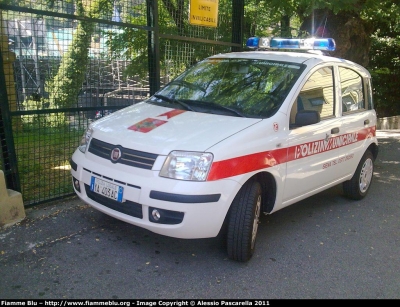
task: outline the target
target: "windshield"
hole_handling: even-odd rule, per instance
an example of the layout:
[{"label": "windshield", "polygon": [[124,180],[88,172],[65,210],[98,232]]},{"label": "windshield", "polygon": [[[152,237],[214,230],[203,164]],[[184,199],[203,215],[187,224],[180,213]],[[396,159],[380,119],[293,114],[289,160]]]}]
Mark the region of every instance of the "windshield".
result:
[{"label": "windshield", "polygon": [[191,111],[244,117],[263,118],[272,116],[280,107],[292,87],[300,75],[303,69],[301,64],[254,59],[236,59],[215,58],[204,60],[190,68],[151,97],[148,102],[154,103]]}]

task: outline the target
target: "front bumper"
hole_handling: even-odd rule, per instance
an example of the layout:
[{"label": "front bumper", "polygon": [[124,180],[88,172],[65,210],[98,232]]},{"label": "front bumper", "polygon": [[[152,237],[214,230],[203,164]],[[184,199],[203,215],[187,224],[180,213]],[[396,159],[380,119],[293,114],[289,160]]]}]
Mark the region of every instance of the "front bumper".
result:
[{"label": "front bumper", "polygon": [[[106,214],[123,221],[149,230],[155,233],[178,238],[185,238],[189,239],[215,237],[220,230],[233,199],[240,187],[239,183],[229,179],[207,182],[194,182],[175,180],[157,176],[160,171],[140,169],[124,165],[118,165],[92,155],[87,160],[86,155],[77,150],[73,155],[71,161],[71,172],[73,179],[73,184],[76,194],[86,203]],[[124,189],[122,202],[115,201],[90,190],[91,176],[122,186]]]}]

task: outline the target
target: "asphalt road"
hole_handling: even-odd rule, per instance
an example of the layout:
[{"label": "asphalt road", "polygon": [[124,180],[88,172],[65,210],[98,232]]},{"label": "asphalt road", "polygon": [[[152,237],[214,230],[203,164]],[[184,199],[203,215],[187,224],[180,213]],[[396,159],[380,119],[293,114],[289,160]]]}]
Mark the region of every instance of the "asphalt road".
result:
[{"label": "asphalt road", "polygon": [[36,206],[26,210],[27,218],[20,223],[0,230],[0,299],[229,299],[400,299],[400,131],[379,132],[380,152],[376,164],[373,184],[367,197],[361,201],[351,201],[342,196],[341,186],[335,187],[268,216],[263,216],[259,230],[255,255],[248,263],[239,263],[227,259],[225,250],[218,239],[184,240],[161,236],[109,217],[89,207],[76,198],[66,199],[60,202]]}]

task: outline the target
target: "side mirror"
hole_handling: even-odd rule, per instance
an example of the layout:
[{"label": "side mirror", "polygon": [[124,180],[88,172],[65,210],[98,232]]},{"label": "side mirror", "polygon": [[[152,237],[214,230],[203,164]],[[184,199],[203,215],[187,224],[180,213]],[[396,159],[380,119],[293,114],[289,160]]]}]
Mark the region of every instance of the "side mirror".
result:
[{"label": "side mirror", "polygon": [[309,125],[317,123],[320,121],[320,115],[318,111],[310,110],[301,110],[297,112],[295,119],[295,124],[297,127]]}]

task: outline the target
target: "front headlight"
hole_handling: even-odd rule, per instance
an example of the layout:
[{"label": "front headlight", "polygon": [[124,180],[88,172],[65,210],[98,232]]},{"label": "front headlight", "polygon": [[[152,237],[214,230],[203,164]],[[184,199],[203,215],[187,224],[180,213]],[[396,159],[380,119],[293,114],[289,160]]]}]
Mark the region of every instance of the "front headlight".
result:
[{"label": "front headlight", "polygon": [[160,176],[175,179],[193,181],[205,181],[209,172],[213,159],[213,155],[210,153],[192,152],[176,151],[172,151],[168,156],[160,172]]},{"label": "front headlight", "polygon": [[92,134],[93,130],[90,128],[88,128],[84,133],[81,139],[79,147],[78,147],[81,152],[84,153],[86,152],[87,144],[88,144]]}]

